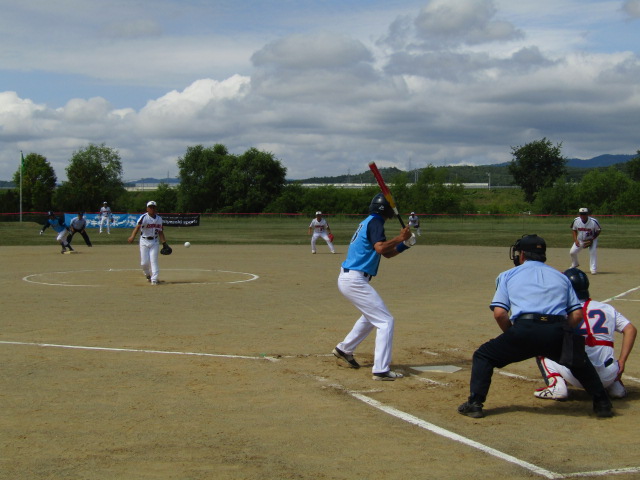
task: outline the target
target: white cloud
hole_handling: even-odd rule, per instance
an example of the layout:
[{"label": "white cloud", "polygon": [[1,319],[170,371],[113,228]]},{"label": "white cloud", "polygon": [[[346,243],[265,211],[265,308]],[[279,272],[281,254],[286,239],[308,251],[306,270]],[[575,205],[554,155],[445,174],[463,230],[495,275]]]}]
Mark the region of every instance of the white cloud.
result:
[{"label": "white cloud", "polygon": [[[626,42],[624,50],[598,44],[598,32],[613,28],[620,32],[630,27],[620,13],[621,3],[563,0],[532,2],[431,0],[409,11],[403,6],[390,16],[393,2],[367,12],[367,28],[378,28],[356,36],[344,26],[351,20],[341,3],[334,3],[339,15],[326,6],[315,18],[323,20],[317,26],[298,11],[289,20],[293,29],[284,29],[285,18],[278,18],[280,31],[230,35],[225,30],[236,12],[234,2],[214,2],[217,16],[225,17],[209,30],[191,16],[196,4],[185,2],[185,12],[170,0],[159,1],[156,14],[140,8],[145,2],[119,2],[120,13],[105,12],[100,23],[90,21],[99,11],[99,2],[69,0],[62,5],[75,7],[69,19],[44,2],[28,14],[33,27],[43,26],[49,12],[62,22],[61,43],[44,45],[52,36],[34,32],[35,42],[12,25],[29,6],[16,7],[0,19],[0,67],[13,74],[31,69],[86,75],[83,81],[117,85],[167,86],[140,107],[115,105],[106,95],[71,96],[63,101],[37,102],[13,88],[0,93],[0,179],[10,179],[19,164],[19,151],[40,153],[49,159],[61,180],[72,153],[90,143],[103,143],[121,152],[126,179],[177,174],[176,160],[192,145],[223,143],[235,154],[254,147],[273,152],[287,168],[289,178],[364,172],[369,161],[406,168],[448,164],[505,162],[510,159],[510,147],[546,137],[563,145],[563,154],[585,158],[605,153],[633,153],[638,149],[636,132],[640,109],[638,43]],[[243,20],[245,28],[265,18],[262,10]],[[26,44],[12,51],[16,37]],[[204,1],[205,18],[214,6]],[[166,21],[172,11],[176,20]]]},{"label": "white cloud", "polygon": [[623,4],[623,11],[631,17],[634,18],[640,18],[640,0],[626,0]]}]

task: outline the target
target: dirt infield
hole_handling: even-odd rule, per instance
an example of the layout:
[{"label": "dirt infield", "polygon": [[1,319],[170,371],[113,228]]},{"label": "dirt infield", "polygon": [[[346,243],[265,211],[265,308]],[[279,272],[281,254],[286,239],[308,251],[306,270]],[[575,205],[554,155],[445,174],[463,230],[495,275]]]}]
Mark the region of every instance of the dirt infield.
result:
[{"label": "dirt infield", "polygon": [[[162,285],[151,287],[138,268],[138,248],[130,245],[87,248],[79,244],[77,255],[61,255],[56,247],[0,247],[2,298],[0,413],[0,479],[485,479],[566,478],[578,476],[605,478],[639,478],[638,448],[640,381],[640,350],[633,353],[627,365],[628,398],[614,402],[616,417],[606,420],[595,419],[586,394],[574,390],[567,403],[534,399],[532,391],[542,385],[535,362],[527,361],[496,372],[483,419],[475,420],[456,414],[456,407],[467,397],[471,354],[478,345],[499,333],[488,307],[497,273],[509,267],[508,248],[417,246],[394,260],[383,259],[379,276],[372,281],[396,318],[393,367],[412,375],[395,382],[371,381],[373,336],[362,344],[355,356],[366,367],[355,370],[338,367],[330,351],[350,329],[358,313],[336,290],[338,270],[347,248],[341,245],[333,256],[321,242],[317,255],[311,255],[308,246],[210,246],[174,247],[174,255],[160,258]],[[611,303],[638,326],[640,323],[640,281],[640,258],[635,250],[600,250],[601,273],[591,277],[593,299],[604,300],[629,292]],[[550,249],[548,264],[563,270],[569,266],[568,249]],[[454,373],[420,372],[411,367],[451,365],[462,369]]]}]

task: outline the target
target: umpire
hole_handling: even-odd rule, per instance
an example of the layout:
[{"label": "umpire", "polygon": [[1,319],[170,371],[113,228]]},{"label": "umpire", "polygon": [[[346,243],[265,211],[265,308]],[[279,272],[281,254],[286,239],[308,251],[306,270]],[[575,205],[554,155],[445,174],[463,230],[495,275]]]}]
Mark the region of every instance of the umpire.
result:
[{"label": "umpire", "polygon": [[83,238],[85,242],[88,247],[92,247],[92,244],[86,231],[86,219],[83,218],[85,213],[79,212],[76,218],[73,219],[70,224],[70,229],[71,233],[68,239],[68,243],[71,244],[72,239],[75,233],[79,233]]},{"label": "umpire", "polygon": [[[502,368],[506,365],[539,356],[544,356],[569,366],[565,358],[561,359],[565,331],[578,326],[582,320],[582,308],[569,279],[559,271],[545,264],[546,260],[546,242],[536,234],[523,236],[511,247],[510,256],[516,267],[499,274],[496,281],[496,292],[490,306],[495,320],[504,333],[482,345],[473,353],[469,400],[458,407],[458,413],[474,418],[485,417],[482,408],[488,394],[494,367]],[[573,362],[574,366],[570,366],[572,372],[592,397],[594,413],[599,417],[605,418],[613,415],[611,402],[592,364],[578,341]]]}]

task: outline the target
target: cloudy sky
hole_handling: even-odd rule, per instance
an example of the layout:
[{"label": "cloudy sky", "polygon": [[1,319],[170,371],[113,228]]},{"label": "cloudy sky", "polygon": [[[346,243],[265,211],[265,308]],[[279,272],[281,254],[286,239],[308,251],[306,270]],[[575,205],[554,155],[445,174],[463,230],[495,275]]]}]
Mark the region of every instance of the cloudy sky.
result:
[{"label": "cloudy sky", "polygon": [[84,0],[0,0],[0,180],[9,180],[19,166],[20,151],[45,155],[61,181],[73,152],[94,142],[118,149],[124,165],[124,180],[178,175],[176,163],[189,146],[223,144],[237,155],[252,147],[271,152],[285,165],[290,179],[364,172],[369,161],[405,169],[434,165],[489,164],[511,160],[511,148],[545,137],[561,145],[564,156],[586,158],[609,153],[635,154],[640,147],[640,0]]}]

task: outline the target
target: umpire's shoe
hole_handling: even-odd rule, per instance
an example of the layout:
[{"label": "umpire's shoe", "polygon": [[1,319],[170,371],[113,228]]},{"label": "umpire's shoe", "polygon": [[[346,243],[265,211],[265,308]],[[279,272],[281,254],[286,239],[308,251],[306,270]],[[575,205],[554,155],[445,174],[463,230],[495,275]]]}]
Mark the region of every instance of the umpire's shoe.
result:
[{"label": "umpire's shoe", "polygon": [[484,413],[482,408],[484,404],[473,402],[467,401],[459,406],[457,410],[461,414],[473,418],[484,418]]},{"label": "umpire's shoe", "polygon": [[593,408],[594,412],[598,418],[609,418],[613,417],[612,405],[610,401],[606,400],[595,400],[594,398],[593,404]]},{"label": "umpire's shoe", "polygon": [[338,348],[336,346],[332,353],[340,360],[345,363],[351,368],[357,369],[361,367],[354,358],[352,354],[347,354]]}]

